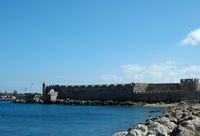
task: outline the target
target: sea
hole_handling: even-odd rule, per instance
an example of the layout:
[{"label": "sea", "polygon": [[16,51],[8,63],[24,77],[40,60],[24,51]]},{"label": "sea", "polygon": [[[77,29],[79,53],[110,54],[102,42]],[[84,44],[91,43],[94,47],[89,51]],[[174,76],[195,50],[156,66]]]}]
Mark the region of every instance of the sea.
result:
[{"label": "sea", "polygon": [[[163,114],[164,110],[154,107],[146,107],[124,106],[88,106],[66,105],[55,105],[33,104],[14,104],[10,101],[0,100],[0,136],[112,136],[115,132],[124,131],[134,126],[139,123],[145,122],[146,119],[150,116],[158,116]],[[161,112],[152,112],[150,111],[161,110]]]}]

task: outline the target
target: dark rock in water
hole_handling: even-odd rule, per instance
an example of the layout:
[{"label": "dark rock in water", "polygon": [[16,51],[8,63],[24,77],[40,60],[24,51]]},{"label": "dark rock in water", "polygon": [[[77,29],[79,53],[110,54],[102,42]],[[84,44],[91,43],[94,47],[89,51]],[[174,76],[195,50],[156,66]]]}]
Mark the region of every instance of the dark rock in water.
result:
[{"label": "dark rock in water", "polygon": [[27,102],[23,99],[17,99],[12,102],[14,103],[20,103],[18,104],[22,103],[26,103]]},{"label": "dark rock in water", "polygon": [[162,112],[160,111],[162,110],[154,110],[150,111],[150,113]]}]

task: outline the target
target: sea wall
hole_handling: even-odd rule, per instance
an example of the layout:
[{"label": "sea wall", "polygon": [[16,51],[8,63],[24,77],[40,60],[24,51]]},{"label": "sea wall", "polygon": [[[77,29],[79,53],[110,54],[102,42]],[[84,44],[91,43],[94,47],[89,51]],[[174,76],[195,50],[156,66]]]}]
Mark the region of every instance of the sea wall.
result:
[{"label": "sea wall", "polygon": [[164,92],[169,91],[180,90],[180,84],[178,83],[162,83],[158,84],[148,84],[148,86],[147,91],[152,92]]},{"label": "sea wall", "polygon": [[162,83],[152,84],[154,83],[149,84],[145,83],[147,84],[141,83],[136,83],[134,86],[133,91],[136,93],[142,93],[146,92],[144,93],[155,92],[166,92],[176,90],[180,90],[181,88],[181,87],[180,83]]},{"label": "sea wall", "polygon": [[147,91],[148,85],[147,83],[136,83],[135,85],[134,83],[133,92],[136,93],[145,93]]},{"label": "sea wall", "polygon": [[200,96],[200,92],[198,91],[191,91],[187,90],[189,91],[183,90],[173,90],[175,91],[160,92],[156,92],[142,93],[138,93],[134,94],[132,100],[138,102],[146,102],[150,103],[161,102],[171,103],[172,102],[178,102],[186,100],[199,100]]},{"label": "sea wall", "polygon": [[59,85],[51,86],[47,86],[46,91],[47,94],[52,89],[57,92],[58,92],[58,99],[65,99],[67,98],[77,100],[130,100],[132,97],[133,94],[132,87],[133,89],[132,84],[113,84],[109,85],[94,85],[70,86]]},{"label": "sea wall", "polygon": [[56,92],[58,92],[58,99],[62,99],[83,100],[105,100],[124,101],[128,100],[136,102],[178,102],[185,99],[199,99],[200,94],[199,93],[200,87],[199,80],[195,79],[185,79],[178,83],[154,83],[156,84],[150,83],[151,84],[145,83],[141,83],[119,84],[114,84],[92,85],[51,85],[43,84],[43,95],[44,99],[50,99],[49,92],[52,90]]}]

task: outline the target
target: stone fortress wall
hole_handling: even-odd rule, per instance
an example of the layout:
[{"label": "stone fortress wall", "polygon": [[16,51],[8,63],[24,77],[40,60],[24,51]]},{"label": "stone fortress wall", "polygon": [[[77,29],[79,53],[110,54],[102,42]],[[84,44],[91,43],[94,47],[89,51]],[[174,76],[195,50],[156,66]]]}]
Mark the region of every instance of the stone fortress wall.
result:
[{"label": "stone fortress wall", "polygon": [[101,85],[67,85],[69,86],[61,85],[53,85],[47,86],[44,84],[42,85],[46,87],[45,90],[44,92],[43,90],[43,95],[44,97],[48,97],[48,95],[49,91],[53,89],[56,92],[58,92],[58,99],[65,99],[67,98],[75,100],[126,100],[132,98],[129,96],[133,94],[132,87],[134,85],[130,84],[119,84]]},{"label": "stone fortress wall", "polygon": [[152,84],[154,83],[147,84],[149,83],[140,83],[120,84],[98,85],[47,85],[43,82],[43,97],[47,99],[48,99],[49,93],[52,89],[53,90],[58,93],[58,99],[64,99],[68,98],[74,100],[108,100],[123,101],[128,100],[132,101],[157,102],[162,102],[160,101],[169,102],[177,102],[186,99],[199,99],[200,93],[200,86],[199,79],[182,79],[181,78],[180,83],[160,83]]},{"label": "stone fortress wall", "polygon": [[198,86],[198,90],[200,90],[200,83]]},{"label": "stone fortress wall", "polygon": [[176,90],[180,90],[181,87],[179,83],[159,83],[155,84],[151,83],[150,84],[136,83],[133,88],[133,90],[135,93],[139,93],[143,92],[147,93],[154,92],[165,92]]}]

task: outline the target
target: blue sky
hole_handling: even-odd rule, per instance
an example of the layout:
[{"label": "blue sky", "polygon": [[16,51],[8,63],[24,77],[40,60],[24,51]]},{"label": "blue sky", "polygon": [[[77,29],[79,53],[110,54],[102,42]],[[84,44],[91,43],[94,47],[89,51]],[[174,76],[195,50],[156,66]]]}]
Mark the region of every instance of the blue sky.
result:
[{"label": "blue sky", "polygon": [[183,0],[170,0],[166,1],[154,0],[149,1],[141,0],[83,0],[23,0],[2,0],[0,3],[0,45],[1,49],[0,58],[1,65],[0,70],[0,91],[9,90],[11,91],[15,89],[20,92],[24,92],[25,88],[30,92],[32,83],[34,83],[31,89],[40,91],[42,82],[45,81],[50,84],[86,84],[144,82],[178,82],[179,78],[186,78],[191,77],[200,78],[200,45],[200,20],[199,16],[200,12],[200,0],[194,0],[189,1]]}]

